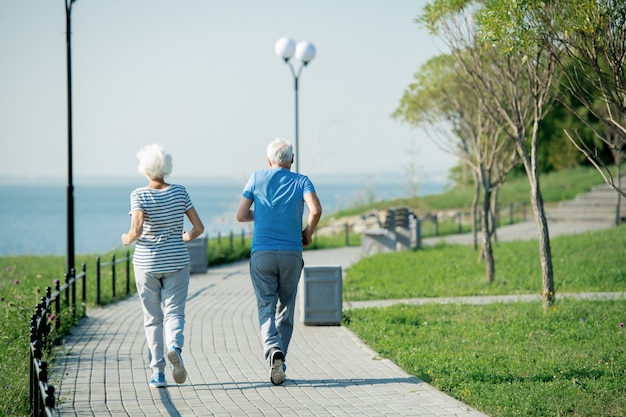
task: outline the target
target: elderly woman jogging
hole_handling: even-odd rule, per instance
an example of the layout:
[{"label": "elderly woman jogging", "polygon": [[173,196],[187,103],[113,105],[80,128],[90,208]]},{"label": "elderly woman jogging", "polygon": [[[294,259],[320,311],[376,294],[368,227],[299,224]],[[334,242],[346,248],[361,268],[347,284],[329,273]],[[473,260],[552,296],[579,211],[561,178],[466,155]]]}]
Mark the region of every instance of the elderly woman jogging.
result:
[{"label": "elderly woman jogging", "polygon": [[[172,158],[170,154],[165,153],[162,146],[154,144],[143,147],[137,155],[139,162],[138,171],[150,181],[147,185],[133,190],[130,196],[130,207],[131,224],[129,232],[122,235],[122,243],[127,246],[136,241],[133,261],[136,284],[143,311],[144,328],[151,360],[150,365],[152,373],[149,383],[151,387],[159,388],[165,386],[166,348],[168,360],[171,364],[174,382],[180,384],[186,381],[186,372],[181,354],[184,343],[185,307],[190,275],[190,257],[185,243],[199,236],[204,231],[204,227],[184,186],[165,182],[164,178],[172,172]],[[187,231],[183,231],[185,215],[193,227]]]}]

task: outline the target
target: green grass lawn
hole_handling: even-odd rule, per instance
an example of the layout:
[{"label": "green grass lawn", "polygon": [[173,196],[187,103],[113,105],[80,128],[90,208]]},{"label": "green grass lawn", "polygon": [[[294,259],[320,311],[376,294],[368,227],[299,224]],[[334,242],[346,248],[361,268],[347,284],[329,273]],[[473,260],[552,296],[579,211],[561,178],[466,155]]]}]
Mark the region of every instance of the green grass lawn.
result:
[{"label": "green grass lawn", "polygon": [[[564,299],[557,302],[552,310],[544,311],[540,302],[484,305],[478,306],[457,304],[397,305],[386,308],[344,311],[344,323],[381,356],[392,360],[407,372],[491,416],[626,416],[626,298],[615,301],[596,301]],[[412,251],[376,255],[362,260],[345,271],[344,299],[348,301],[361,300],[508,294],[539,294],[541,290],[541,273],[538,257],[538,243],[516,241],[495,244],[496,278],[492,284],[486,283],[483,265],[470,245],[444,245]],[[563,292],[626,292],[626,228],[620,228],[555,238],[551,241],[557,295]]]},{"label": "green grass lawn", "polygon": [[491,416],[626,416],[626,330],[621,323],[626,322],[626,301],[584,301],[567,299],[557,302],[553,311],[544,314],[540,302],[484,305],[431,304],[419,306],[397,305],[382,309],[349,310],[344,313],[344,323],[381,356],[390,359],[406,371],[467,404]]},{"label": "green grass lawn", "polygon": [[[530,241],[500,242],[494,244],[495,279],[492,284],[487,283],[484,264],[478,260],[478,253],[468,245],[450,245],[442,244],[413,251],[379,254],[365,258],[347,270],[344,286],[344,297],[346,301],[432,297],[512,294],[540,294],[542,287],[538,243],[535,239]],[[607,230],[590,232],[584,234],[560,236],[551,239],[552,257],[556,292],[609,291],[626,291],[626,227],[620,227]]]}]

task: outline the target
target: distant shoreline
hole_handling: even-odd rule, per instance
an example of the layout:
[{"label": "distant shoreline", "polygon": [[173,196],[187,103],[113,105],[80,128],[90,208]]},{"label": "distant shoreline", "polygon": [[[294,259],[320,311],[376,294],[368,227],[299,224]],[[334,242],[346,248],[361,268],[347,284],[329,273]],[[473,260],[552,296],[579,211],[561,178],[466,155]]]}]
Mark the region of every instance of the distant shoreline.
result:
[{"label": "distant shoreline", "polygon": [[[316,183],[322,184],[335,183],[352,183],[360,181],[370,181],[378,183],[386,183],[390,182],[399,183],[404,182],[408,183],[407,174],[401,173],[382,172],[380,173],[344,173],[306,174]],[[135,185],[140,186],[145,180],[138,174],[134,176],[74,176],[72,185]],[[244,185],[248,177],[226,176],[222,177],[182,176],[173,175],[167,178],[171,183],[188,184],[203,184],[210,185],[215,184]],[[67,185],[67,179],[62,177],[47,177],[43,176],[23,177],[9,177],[0,178],[0,185],[4,186],[21,185]],[[417,174],[419,184],[432,182],[443,183],[448,182],[449,171],[424,171]]]}]

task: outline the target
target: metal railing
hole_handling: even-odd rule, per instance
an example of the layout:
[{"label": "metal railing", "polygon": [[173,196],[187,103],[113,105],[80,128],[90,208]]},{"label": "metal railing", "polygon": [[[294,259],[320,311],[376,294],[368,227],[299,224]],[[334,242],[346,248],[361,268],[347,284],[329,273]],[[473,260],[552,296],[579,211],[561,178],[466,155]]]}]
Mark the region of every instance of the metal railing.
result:
[{"label": "metal railing", "polygon": [[126,262],[126,280],[125,291],[127,296],[130,292],[130,270],[131,272],[130,263],[131,259],[130,252],[127,252],[126,257],[118,260],[117,261],[114,253],[110,262],[101,263],[101,257],[97,257],[96,264],[96,276],[97,294],[96,305],[102,305],[101,294],[102,267],[106,267],[111,266],[111,287],[113,300],[117,299],[116,286],[117,286],[116,279],[116,272],[115,265],[122,262]]},{"label": "metal railing", "polygon": [[[50,337],[53,328],[57,329],[61,327],[62,308],[69,309],[68,317],[74,322],[76,318],[76,287],[79,280],[83,280],[83,288],[81,302],[85,303],[86,293],[85,289],[86,267],[83,263],[81,273],[76,275],[73,268],[69,276],[65,273],[65,282],[62,286],[59,280],[55,280],[55,290],[52,294],[51,286],[46,288],[46,295],[41,297],[41,301],[36,307],[35,314],[31,315],[30,334],[30,400],[33,416],[55,416],[55,388],[48,383],[48,363],[42,360],[44,351],[49,351],[52,341]],[[65,293],[64,302],[61,300]]]},{"label": "metal railing", "polygon": [[[65,281],[62,285],[59,280],[54,280],[55,287],[53,293],[51,287],[46,287],[46,294],[41,298],[41,302],[35,307],[35,313],[31,316],[30,331],[30,393],[31,415],[37,417],[56,417],[55,398],[55,387],[48,382],[48,364],[43,359],[44,353],[49,352],[52,345],[59,336],[54,330],[60,329],[62,325],[62,317],[69,320],[68,327],[76,323],[78,314],[77,289],[78,282],[82,280],[82,289],[80,299],[80,303],[84,306],[87,300],[87,278],[86,265],[82,263],[82,271],[77,275],[73,268],[69,275],[65,273]],[[118,260],[113,254],[111,262],[101,263],[99,256],[96,261],[97,279],[96,304],[101,306],[101,267],[111,266],[113,300],[116,299],[116,264],[126,262],[126,294],[130,293],[130,252],[127,252],[127,256]],[[80,314],[84,315],[84,309]]]}]

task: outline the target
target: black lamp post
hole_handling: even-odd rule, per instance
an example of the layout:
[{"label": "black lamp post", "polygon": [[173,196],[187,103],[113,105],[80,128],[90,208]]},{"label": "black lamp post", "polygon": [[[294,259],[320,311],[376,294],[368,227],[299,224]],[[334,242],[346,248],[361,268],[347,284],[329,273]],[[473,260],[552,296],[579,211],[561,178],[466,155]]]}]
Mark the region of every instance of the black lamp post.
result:
[{"label": "black lamp post", "polygon": [[68,172],[67,195],[67,256],[66,273],[70,276],[71,272],[75,265],[74,225],[74,206],[73,183],[72,135],[72,101],[71,62],[71,14],[72,4],[77,0],[65,0],[66,16],[66,21],[67,67],[67,92],[68,114]]},{"label": "black lamp post", "polygon": [[[299,162],[299,129],[298,120],[299,116],[298,111],[298,80],[303,69],[315,56],[316,50],[312,43],[305,41],[301,41],[296,45],[292,39],[288,38],[280,38],[275,45],[275,53],[285,61],[289,66],[292,75],[294,79],[295,101],[295,172],[299,172],[300,167]],[[296,72],[290,60],[294,55],[301,64]]]}]

